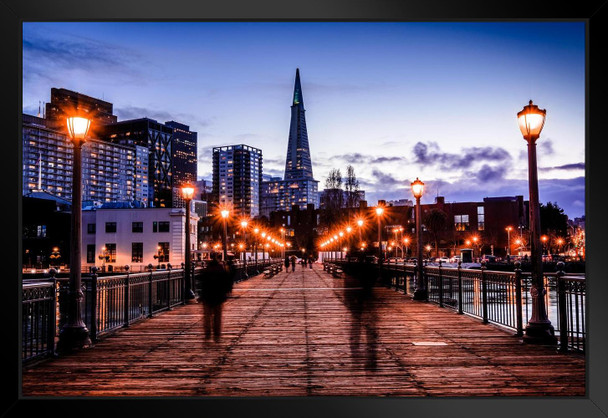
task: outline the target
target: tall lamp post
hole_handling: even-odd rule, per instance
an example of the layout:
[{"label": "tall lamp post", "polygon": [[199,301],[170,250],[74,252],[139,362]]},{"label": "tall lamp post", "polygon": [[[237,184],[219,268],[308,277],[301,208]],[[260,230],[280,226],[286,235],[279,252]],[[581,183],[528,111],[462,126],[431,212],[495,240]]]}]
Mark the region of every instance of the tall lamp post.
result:
[{"label": "tall lamp post", "polygon": [[507,231],[508,238],[507,236],[508,243],[507,241],[507,256],[511,257],[510,256],[510,233],[513,229],[513,227],[512,226],[508,226],[504,229]]},{"label": "tall lamp post", "polygon": [[194,192],[194,187],[187,185],[182,188],[182,196],[185,202],[186,213],[185,214],[185,296],[184,294],[186,302],[195,300],[195,295],[192,288],[191,265],[191,245],[190,222],[191,202]]},{"label": "tall lamp post", "polygon": [[223,245],[223,259],[225,263],[227,260],[227,219],[229,215],[229,211],[227,209],[223,209],[220,213],[222,218],[223,224],[222,247]]},{"label": "tall lamp post", "polygon": [[359,245],[362,245],[362,227],[364,223],[365,222],[361,219],[359,219],[357,220],[359,239]]},{"label": "tall lamp post", "polygon": [[381,238],[382,240],[381,233],[381,216],[382,216],[384,212],[384,208],[380,206],[378,206],[375,210],[377,217],[377,234],[379,250],[378,249],[379,258],[379,262],[382,263],[382,243]]},{"label": "tall lamp post", "polygon": [[244,258],[244,277],[246,278],[248,277],[247,272],[247,233],[248,221],[243,219],[240,223],[243,233],[244,244],[244,248],[245,250],[243,260]]},{"label": "tall lamp post", "polygon": [[412,192],[416,200],[416,210],[415,214],[416,224],[417,258],[417,267],[416,284],[413,299],[416,300],[427,300],[427,292],[423,277],[423,252],[421,228],[421,209],[420,200],[424,191],[424,183],[417,178],[411,185]]},{"label": "tall lamp post", "polygon": [[536,143],[544,126],[546,114],[546,110],[540,109],[530,100],[528,105],[517,113],[518,123],[523,136],[528,146],[529,209],[531,264],[531,287],[530,291],[532,302],[532,313],[525,330],[524,341],[529,343],[548,344],[556,344],[557,340],[554,333],[554,328],[548,318],[545,305],[545,290],[543,281],[542,260],[540,234],[540,213],[537,170]]},{"label": "tall lamp post", "polygon": [[[284,243],[285,241],[285,229],[281,227],[280,229],[282,242]],[[285,251],[284,247],[281,247],[281,256],[284,261],[285,258]]]},{"label": "tall lamp post", "polygon": [[91,342],[88,330],[81,317],[81,305],[84,297],[81,287],[81,253],[82,235],[81,231],[82,221],[82,163],[81,158],[82,146],[85,141],[90,128],[91,120],[80,117],[68,117],[67,122],[67,127],[70,139],[73,145],[73,165],[71,215],[70,264],[69,288],[68,295],[67,320],[60,331],[57,349],[58,353],[66,353],[89,346]]}]

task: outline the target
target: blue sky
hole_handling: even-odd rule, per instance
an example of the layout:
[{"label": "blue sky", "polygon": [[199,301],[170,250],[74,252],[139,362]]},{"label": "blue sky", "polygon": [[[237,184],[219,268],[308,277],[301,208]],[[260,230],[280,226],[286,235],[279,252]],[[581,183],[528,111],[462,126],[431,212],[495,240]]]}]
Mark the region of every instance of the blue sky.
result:
[{"label": "blue sky", "polygon": [[285,161],[295,69],[300,69],[314,174],[322,187],[329,170],[352,164],[371,205],[382,199],[412,198],[409,185],[417,176],[428,185],[423,203],[432,202],[438,193],[448,201],[478,201],[490,196],[528,195],[526,145],[517,126],[516,114],[531,99],[547,112],[546,124],[538,144],[540,200],[555,202],[571,217],[584,215],[585,91],[585,27],[581,22],[355,22],[242,22],[72,22],[28,22],[23,24],[23,112],[36,115],[39,101],[50,101],[50,87],[63,87],[111,102],[119,120],[148,116],[161,122],[177,119],[199,134],[199,178],[211,178],[211,147],[241,142],[264,150],[264,173],[282,176]]}]

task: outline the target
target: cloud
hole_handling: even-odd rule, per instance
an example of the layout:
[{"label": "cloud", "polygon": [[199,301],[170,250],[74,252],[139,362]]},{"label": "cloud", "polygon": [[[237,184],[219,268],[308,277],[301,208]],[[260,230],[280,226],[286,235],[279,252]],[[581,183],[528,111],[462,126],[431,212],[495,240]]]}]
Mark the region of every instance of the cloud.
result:
[{"label": "cloud", "polygon": [[24,66],[24,78],[29,80],[33,77],[48,80],[53,75],[70,73],[76,69],[89,73],[102,73],[106,75],[110,73],[123,79],[127,76],[131,78],[137,78],[140,84],[144,82],[138,66],[144,64],[142,56],[135,51],[122,47],[122,46],[84,38],[65,36],[61,37],[56,34],[40,34],[29,32],[24,32],[23,44]]},{"label": "cloud", "polygon": [[553,142],[551,139],[547,138],[538,143],[539,152],[545,155],[552,155],[555,153],[553,147]]},{"label": "cloud", "polygon": [[585,164],[586,163],[582,162],[580,163],[576,163],[561,165],[560,166],[546,167],[539,168],[539,171],[563,170],[567,171],[578,170],[585,170]]},{"label": "cloud", "polygon": [[456,170],[469,168],[478,163],[489,162],[501,163],[513,160],[511,156],[504,148],[496,147],[477,147],[463,148],[460,153],[450,153],[441,151],[437,143],[433,142],[426,144],[422,142],[417,142],[413,148],[414,162],[420,165],[429,165],[436,166],[443,170]]},{"label": "cloud", "polygon": [[491,167],[485,163],[477,173],[476,177],[480,182],[485,183],[489,182],[503,180],[504,176],[507,171],[507,167],[505,166]]}]

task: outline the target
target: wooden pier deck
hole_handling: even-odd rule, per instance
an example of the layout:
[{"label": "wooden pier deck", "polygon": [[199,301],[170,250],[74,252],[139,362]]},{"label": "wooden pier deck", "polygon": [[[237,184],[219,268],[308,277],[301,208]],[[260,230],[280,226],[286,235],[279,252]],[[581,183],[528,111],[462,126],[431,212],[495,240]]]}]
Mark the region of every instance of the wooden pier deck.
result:
[{"label": "wooden pier deck", "polygon": [[199,303],[182,306],[126,328],[98,342],[96,346],[72,355],[48,360],[22,370],[22,392],[24,397],[189,396],[384,396],[407,397],[536,396],[585,396],[585,358],[579,354],[558,354],[552,347],[526,345],[507,331],[429,303],[417,302],[394,290],[376,286],[370,298],[350,279],[334,278],[317,265],[311,270],[297,265],[295,272],[282,272],[269,279],[258,276],[236,284],[232,296],[224,306],[223,332],[219,341],[205,340],[203,334],[202,307]]}]

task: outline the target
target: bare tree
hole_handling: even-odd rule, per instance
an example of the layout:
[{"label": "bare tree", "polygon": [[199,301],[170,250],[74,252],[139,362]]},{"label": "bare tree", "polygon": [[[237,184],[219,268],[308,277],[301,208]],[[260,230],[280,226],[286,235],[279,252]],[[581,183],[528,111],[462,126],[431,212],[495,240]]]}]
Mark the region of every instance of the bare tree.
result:
[{"label": "bare tree", "polygon": [[346,171],[345,189],[346,195],[346,205],[349,216],[349,220],[353,208],[355,208],[358,206],[360,197],[359,192],[359,182],[355,174],[354,168],[349,164]]}]

